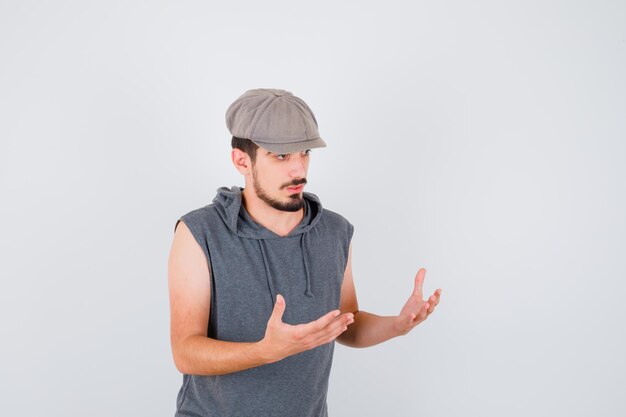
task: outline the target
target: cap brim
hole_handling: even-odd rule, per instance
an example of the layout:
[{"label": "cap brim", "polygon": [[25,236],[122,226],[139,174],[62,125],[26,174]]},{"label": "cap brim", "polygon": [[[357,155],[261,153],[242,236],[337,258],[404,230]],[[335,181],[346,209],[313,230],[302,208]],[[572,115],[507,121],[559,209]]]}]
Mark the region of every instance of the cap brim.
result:
[{"label": "cap brim", "polygon": [[308,149],[327,147],[326,143],[320,138],[311,139],[311,140],[279,144],[273,143],[266,143],[255,140],[251,140],[259,146],[271,152],[279,154],[286,154],[304,151]]}]

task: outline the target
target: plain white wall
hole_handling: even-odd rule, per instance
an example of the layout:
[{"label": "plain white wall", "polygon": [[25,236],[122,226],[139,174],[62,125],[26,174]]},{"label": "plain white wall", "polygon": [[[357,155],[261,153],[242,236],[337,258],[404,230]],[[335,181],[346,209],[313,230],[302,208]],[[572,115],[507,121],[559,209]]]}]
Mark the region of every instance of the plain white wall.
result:
[{"label": "plain white wall", "polygon": [[409,335],[363,350],[337,345],[328,401],[331,416],[613,416],[626,414],[623,390],[626,380],[623,295],[625,274],[626,5],[621,1],[313,2],[1,1],[0,6],[0,234],[1,408],[3,416],[172,416],[182,377],[175,369],[170,352],[167,260],[176,218],[211,201],[218,187],[244,183],[229,160],[230,140],[223,117],[228,105],[247,89],[261,87],[288,89],[311,105],[328,148],[313,151],[306,190],[318,194],[324,206],[342,214],[355,225],[353,265],[360,308],[382,315],[397,314],[409,295],[419,266],[427,268],[425,291],[444,288],[439,310]]}]

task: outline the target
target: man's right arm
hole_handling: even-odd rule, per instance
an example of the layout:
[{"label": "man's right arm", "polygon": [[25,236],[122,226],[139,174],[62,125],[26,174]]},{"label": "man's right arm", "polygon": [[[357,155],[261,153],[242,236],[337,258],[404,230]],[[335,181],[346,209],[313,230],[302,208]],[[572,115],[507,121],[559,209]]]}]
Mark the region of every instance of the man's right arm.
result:
[{"label": "man's right arm", "polygon": [[340,310],[334,310],[314,321],[308,323],[293,325],[282,322],[282,317],[286,307],[285,299],[279,294],[267,324],[264,338],[256,342],[236,342],[222,341],[207,337],[211,299],[211,273],[206,256],[184,221],[180,221],[176,229],[168,264],[168,280],[170,300],[170,328],[172,352],[177,369],[183,374],[208,375],[218,375],[231,373],[278,361],[284,358],[335,340],[355,320],[352,313],[340,314]]}]

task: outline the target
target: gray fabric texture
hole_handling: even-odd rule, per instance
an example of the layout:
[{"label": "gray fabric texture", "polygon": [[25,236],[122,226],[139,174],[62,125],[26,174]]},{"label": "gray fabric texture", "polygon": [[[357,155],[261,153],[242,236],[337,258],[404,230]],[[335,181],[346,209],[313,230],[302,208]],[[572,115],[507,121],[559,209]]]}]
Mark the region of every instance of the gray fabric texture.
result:
[{"label": "gray fabric texture", "polygon": [[[354,230],[353,225],[341,215],[323,208],[319,199],[315,194],[304,192],[305,212],[303,220],[286,236],[282,237],[253,221],[242,204],[241,187],[219,187],[212,203],[183,215],[176,223],[183,220],[203,250],[211,272],[212,290],[208,336],[216,339],[237,342],[255,342],[263,338],[278,293],[286,299],[283,323],[298,324],[310,322],[339,307],[340,289],[347,264],[349,246]],[[277,362],[223,375],[214,376],[185,374],[178,394],[176,416],[322,417],[328,415],[326,399],[335,341],[289,357]]]}]

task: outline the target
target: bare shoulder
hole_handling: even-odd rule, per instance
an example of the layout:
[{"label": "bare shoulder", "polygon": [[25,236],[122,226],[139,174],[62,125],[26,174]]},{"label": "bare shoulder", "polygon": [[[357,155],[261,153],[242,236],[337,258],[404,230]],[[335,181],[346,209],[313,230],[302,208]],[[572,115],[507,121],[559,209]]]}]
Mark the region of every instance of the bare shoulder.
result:
[{"label": "bare shoulder", "polygon": [[211,296],[211,274],[205,254],[184,221],[180,221],[176,228],[170,252],[168,264],[168,281],[170,305],[170,328],[172,348],[176,360],[176,346],[186,338],[193,335],[207,335]]}]

